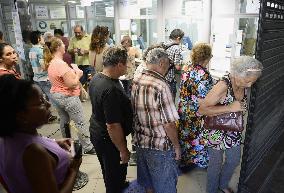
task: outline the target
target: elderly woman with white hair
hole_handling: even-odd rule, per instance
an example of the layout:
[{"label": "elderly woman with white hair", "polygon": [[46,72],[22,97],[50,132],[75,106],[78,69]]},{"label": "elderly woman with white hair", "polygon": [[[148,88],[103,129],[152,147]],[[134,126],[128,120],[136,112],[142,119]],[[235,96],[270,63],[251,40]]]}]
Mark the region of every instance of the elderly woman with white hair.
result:
[{"label": "elderly woman with white hair", "polygon": [[[231,112],[242,112],[246,111],[246,89],[252,86],[260,76],[263,68],[262,64],[257,60],[248,56],[241,56],[234,60],[231,65],[231,73],[224,77],[215,85],[213,87],[204,99],[199,99],[199,112],[204,115],[213,116]],[[208,142],[209,163],[207,171],[207,193],[217,193],[219,188],[220,192],[231,193],[234,191],[229,186],[229,182],[235,169],[239,165],[241,153],[240,143],[241,145],[242,132],[218,130],[213,128],[212,130],[205,131]],[[225,160],[223,164],[223,156],[225,152]]]}]

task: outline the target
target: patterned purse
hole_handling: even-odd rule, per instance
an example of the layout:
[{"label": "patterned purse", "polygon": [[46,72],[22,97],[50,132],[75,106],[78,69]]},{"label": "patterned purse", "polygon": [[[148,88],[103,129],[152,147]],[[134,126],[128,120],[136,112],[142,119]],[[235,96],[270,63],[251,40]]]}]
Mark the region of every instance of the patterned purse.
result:
[{"label": "patterned purse", "polygon": [[215,116],[205,116],[204,121],[204,128],[210,130],[214,130],[233,131],[239,132],[243,131],[244,127],[243,126],[243,116],[242,112],[229,112],[231,113],[226,113]]}]

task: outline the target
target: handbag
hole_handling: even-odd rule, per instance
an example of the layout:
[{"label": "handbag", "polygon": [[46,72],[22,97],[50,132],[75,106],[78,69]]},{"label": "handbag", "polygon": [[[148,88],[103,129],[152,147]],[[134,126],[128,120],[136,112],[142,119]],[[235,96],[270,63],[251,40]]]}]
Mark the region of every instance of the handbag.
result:
[{"label": "handbag", "polygon": [[89,97],[88,93],[84,88],[82,84],[80,82],[80,96],[79,97],[81,101],[85,101],[89,99]]},{"label": "handbag", "polygon": [[214,130],[233,131],[239,132],[243,131],[244,127],[243,126],[243,117],[242,112],[229,112],[231,113],[226,113],[214,116],[205,116],[204,121],[204,128],[210,130]]}]

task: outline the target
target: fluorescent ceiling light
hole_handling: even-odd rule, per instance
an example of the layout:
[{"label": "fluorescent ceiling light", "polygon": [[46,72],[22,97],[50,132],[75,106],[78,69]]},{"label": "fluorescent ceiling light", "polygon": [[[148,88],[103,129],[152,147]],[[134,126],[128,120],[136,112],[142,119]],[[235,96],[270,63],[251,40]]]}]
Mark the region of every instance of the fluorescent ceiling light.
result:
[{"label": "fluorescent ceiling light", "polygon": [[77,2],[73,0],[69,0],[68,3],[75,3]]}]

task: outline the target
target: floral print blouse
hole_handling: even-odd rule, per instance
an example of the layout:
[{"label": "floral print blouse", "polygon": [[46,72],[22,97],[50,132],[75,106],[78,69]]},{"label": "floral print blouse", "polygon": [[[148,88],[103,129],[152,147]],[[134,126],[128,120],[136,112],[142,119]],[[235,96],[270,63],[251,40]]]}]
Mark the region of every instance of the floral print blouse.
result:
[{"label": "floral print blouse", "polygon": [[[208,142],[208,147],[213,148],[219,150],[223,150],[238,146],[241,144],[242,136],[242,132],[225,131],[221,130],[205,130],[204,133],[204,138],[205,136]],[[227,93],[225,98],[221,101],[220,100],[220,104],[224,105],[228,105],[234,102],[235,98],[231,82],[229,75],[227,75],[222,78],[223,81],[225,81],[228,87]]]},{"label": "floral print blouse", "polygon": [[182,151],[181,166],[187,166],[191,164],[195,164],[200,167],[206,168],[208,163],[208,155],[206,141],[203,136],[202,131],[203,131],[202,124],[202,116],[198,112],[198,98],[204,98],[213,86],[213,80],[208,71],[200,65],[196,64],[189,67],[187,71],[182,74],[180,86],[180,94],[178,107],[178,111],[180,118],[178,125],[179,133],[179,139]]}]

